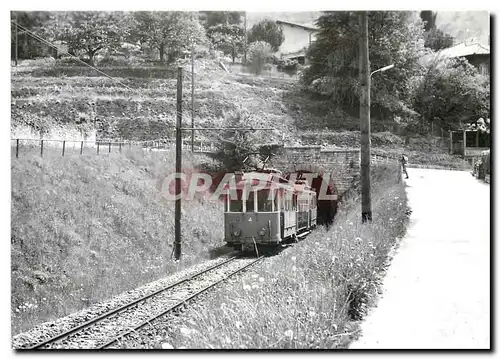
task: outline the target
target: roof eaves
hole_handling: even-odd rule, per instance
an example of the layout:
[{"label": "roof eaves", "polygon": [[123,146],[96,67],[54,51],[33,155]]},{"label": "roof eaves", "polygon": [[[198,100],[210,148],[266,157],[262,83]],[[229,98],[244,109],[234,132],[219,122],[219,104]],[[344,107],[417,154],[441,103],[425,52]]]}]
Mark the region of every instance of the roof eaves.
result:
[{"label": "roof eaves", "polygon": [[300,27],[309,30],[314,31],[318,31],[318,29],[316,28],[304,25],[290,22],[286,21],[278,20],[275,22],[279,24],[284,24],[292,26]]}]

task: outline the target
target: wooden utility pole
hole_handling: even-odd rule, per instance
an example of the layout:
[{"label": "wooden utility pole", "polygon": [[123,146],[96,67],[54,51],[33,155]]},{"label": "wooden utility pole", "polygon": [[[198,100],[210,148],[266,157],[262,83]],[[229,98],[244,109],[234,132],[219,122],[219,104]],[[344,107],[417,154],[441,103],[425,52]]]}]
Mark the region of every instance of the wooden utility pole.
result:
[{"label": "wooden utility pole", "polygon": [[191,151],[193,154],[194,150],[194,132],[195,134],[194,127],[194,43],[192,47],[191,66],[191,71],[192,77],[191,75],[192,80],[191,87],[191,126],[193,129],[191,135]]},{"label": "wooden utility pole", "polygon": [[247,13],[245,10],[244,23],[244,62],[246,65],[247,59]]},{"label": "wooden utility pole", "polygon": [[361,90],[360,103],[360,121],[361,143],[361,183],[362,205],[362,223],[372,220],[371,191],[370,147],[370,72],[368,38],[368,26],[367,11],[362,11],[359,16],[359,23],[361,32],[360,41],[360,52],[359,66]]},{"label": "wooden utility pole", "polygon": [[[181,173],[182,159],[182,138],[181,134],[182,120],[182,67],[178,67],[177,88],[177,112],[176,135],[176,176],[177,176]],[[175,259],[179,260],[181,256],[181,183],[181,179],[176,177],[175,181],[175,192],[176,196],[175,205],[175,245],[174,249]]]},{"label": "wooden utility pole", "polygon": [[16,13],[15,24],[15,65],[17,68],[18,64],[18,18]]}]

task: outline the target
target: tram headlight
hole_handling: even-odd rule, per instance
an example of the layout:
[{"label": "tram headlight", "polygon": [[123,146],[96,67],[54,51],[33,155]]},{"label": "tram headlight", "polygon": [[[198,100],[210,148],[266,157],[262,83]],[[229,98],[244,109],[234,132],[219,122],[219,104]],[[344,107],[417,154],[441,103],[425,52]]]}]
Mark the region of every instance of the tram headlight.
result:
[{"label": "tram headlight", "polygon": [[259,234],[261,236],[265,235],[266,231],[266,227],[265,229],[264,227],[260,229]]},{"label": "tram headlight", "polygon": [[235,229],[233,233],[235,237],[236,236],[237,237],[241,235],[241,229],[237,228],[238,229]]}]

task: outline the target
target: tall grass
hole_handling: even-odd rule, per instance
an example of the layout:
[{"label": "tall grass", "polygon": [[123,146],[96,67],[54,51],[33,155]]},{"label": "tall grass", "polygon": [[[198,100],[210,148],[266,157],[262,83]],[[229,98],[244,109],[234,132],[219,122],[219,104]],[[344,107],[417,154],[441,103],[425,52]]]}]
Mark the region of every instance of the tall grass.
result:
[{"label": "tall grass", "polygon": [[[43,159],[39,155],[39,149],[33,149],[31,156],[25,153],[17,159],[13,156],[11,165],[12,183],[11,228],[12,298],[12,333],[17,333],[41,322],[62,316],[119,293],[170,274],[180,269],[210,258],[212,251],[223,245],[223,213],[218,203],[194,201],[183,201],[183,258],[178,264],[171,258],[174,228],[174,203],[162,200],[158,190],[164,175],[174,169],[174,154],[169,152],[159,153],[134,150],[108,154],[72,154],[69,150],[63,158],[59,150],[45,149]],[[184,167],[195,166],[197,159],[185,155]]]},{"label": "tall grass", "polygon": [[374,170],[373,208],[374,222],[364,225],[360,223],[361,213],[358,194],[353,194],[341,211],[332,228],[328,231],[321,227],[304,240],[277,256],[267,259],[251,273],[229,284],[223,289],[212,294],[206,299],[195,304],[180,317],[172,321],[161,341],[154,344],[158,348],[165,342],[175,347],[202,348],[326,349],[347,347],[349,342],[357,336],[357,323],[373,303],[385,269],[388,265],[389,253],[404,232],[407,219],[406,212],[406,196],[403,182],[398,182],[398,168],[384,166]]}]

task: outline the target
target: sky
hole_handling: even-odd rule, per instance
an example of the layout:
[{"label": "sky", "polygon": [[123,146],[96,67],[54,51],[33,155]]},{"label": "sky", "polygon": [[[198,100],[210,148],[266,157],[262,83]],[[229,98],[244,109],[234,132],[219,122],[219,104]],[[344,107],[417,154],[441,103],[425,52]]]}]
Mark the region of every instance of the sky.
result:
[{"label": "sky", "polygon": [[[472,38],[484,45],[488,45],[489,27],[489,13],[486,11],[437,11],[437,16],[436,21],[437,27],[456,38],[456,42],[461,42]],[[247,27],[250,28],[255,24],[262,20],[266,19],[287,21],[305,25],[314,26],[314,21],[322,14],[318,11],[304,11],[302,12],[247,12]]]}]

